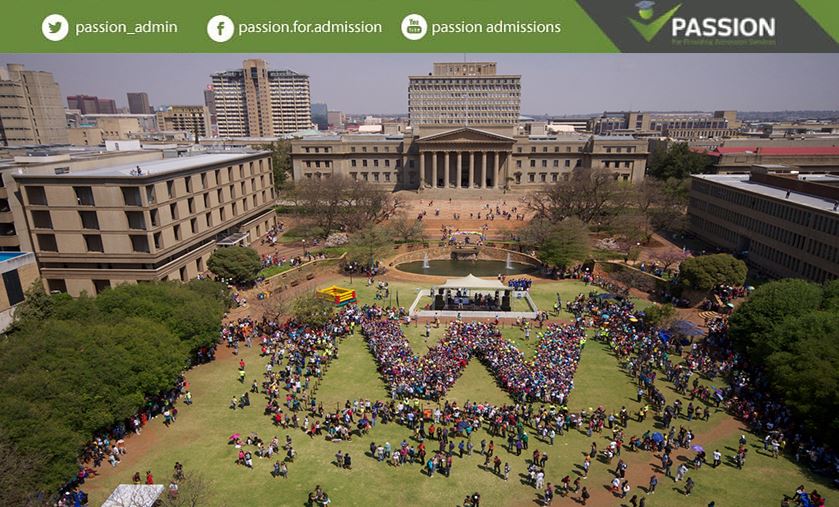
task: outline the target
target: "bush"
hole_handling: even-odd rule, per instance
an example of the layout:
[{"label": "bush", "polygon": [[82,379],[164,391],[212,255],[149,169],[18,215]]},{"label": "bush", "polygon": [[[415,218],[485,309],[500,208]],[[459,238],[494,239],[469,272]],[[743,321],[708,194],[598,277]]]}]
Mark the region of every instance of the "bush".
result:
[{"label": "bush", "polygon": [[684,285],[696,290],[707,291],[718,285],[742,286],[745,281],[747,273],[747,268],[745,263],[728,254],[715,254],[695,257],[684,260],[679,267],[680,279]]},{"label": "bush", "polygon": [[256,251],[247,247],[222,247],[214,251],[208,262],[208,267],[216,276],[226,280],[229,280],[236,284],[248,284],[253,282],[256,278],[261,269],[261,263],[260,258]]},{"label": "bush", "polygon": [[333,315],[334,311],[334,307],[332,303],[318,297],[314,294],[307,294],[299,297],[292,303],[292,314],[295,320],[301,323],[314,327],[320,327],[329,322]]}]

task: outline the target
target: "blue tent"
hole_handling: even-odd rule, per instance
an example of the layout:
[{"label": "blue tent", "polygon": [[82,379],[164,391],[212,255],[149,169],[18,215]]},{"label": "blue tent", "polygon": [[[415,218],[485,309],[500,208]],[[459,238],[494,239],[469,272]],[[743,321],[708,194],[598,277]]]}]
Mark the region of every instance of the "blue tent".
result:
[{"label": "blue tent", "polygon": [[695,324],[689,321],[685,320],[676,320],[670,328],[672,332],[686,336],[704,336],[706,332],[701,329]]},{"label": "blue tent", "polygon": [[671,336],[667,331],[663,330],[659,330],[659,331],[658,335],[662,342],[667,343],[671,340]]}]

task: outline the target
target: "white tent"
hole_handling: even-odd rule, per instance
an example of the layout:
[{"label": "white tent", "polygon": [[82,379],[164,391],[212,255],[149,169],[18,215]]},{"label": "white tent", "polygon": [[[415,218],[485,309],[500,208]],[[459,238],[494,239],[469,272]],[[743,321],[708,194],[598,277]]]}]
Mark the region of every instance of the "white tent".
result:
[{"label": "white tent", "polygon": [[164,486],[159,484],[147,485],[121,484],[114,490],[106,501],[102,505],[102,507],[152,507],[164,491]]},{"label": "white tent", "polygon": [[459,278],[447,279],[445,283],[437,287],[441,289],[468,289],[491,290],[500,290],[509,289],[509,288],[497,280],[489,280],[478,278],[471,274],[470,274],[465,277]]}]

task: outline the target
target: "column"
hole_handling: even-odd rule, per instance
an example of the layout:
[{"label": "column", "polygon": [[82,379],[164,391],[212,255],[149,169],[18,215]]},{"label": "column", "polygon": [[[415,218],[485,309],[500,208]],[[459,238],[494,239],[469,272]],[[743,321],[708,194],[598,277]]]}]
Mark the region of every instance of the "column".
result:
[{"label": "column", "polygon": [[474,162],[475,158],[475,152],[468,152],[469,159],[468,168],[469,172],[468,177],[468,188],[475,188],[474,181],[474,174],[475,166]]},{"label": "column", "polygon": [[509,184],[509,166],[511,158],[511,152],[504,152],[503,172],[503,176],[502,187],[507,188]]},{"label": "column", "polygon": [[421,151],[419,153],[419,188],[423,190],[425,183],[425,152]]},{"label": "column", "polygon": [[460,188],[462,179],[462,152],[458,150],[457,155],[457,165],[455,173],[455,188]]},{"label": "column", "polygon": [[498,188],[498,180],[500,173],[500,168],[499,163],[500,159],[498,151],[494,151],[494,164],[492,176],[492,188]]},{"label": "column", "polygon": [[480,188],[486,188],[486,169],[487,153],[484,151],[480,151],[480,169],[479,173],[478,184]]},{"label": "column", "polygon": [[446,151],[444,153],[444,175],[443,188],[448,188],[450,181],[450,152]]},{"label": "column", "polygon": [[432,151],[432,179],[429,185],[433,188],[436,188],[437,184],[438,166],[438,159],[439,153],[436,151]]}]

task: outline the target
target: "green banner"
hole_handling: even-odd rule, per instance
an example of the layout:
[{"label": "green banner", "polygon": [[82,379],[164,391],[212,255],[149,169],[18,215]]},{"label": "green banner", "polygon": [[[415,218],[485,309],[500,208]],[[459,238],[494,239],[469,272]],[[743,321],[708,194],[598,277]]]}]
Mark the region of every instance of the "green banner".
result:
[{"label": "green banner", "polygon": [[839,3],[835,0],[563,0],[426,0],[419,2],[384,0],[297,2],[267,0],[184,2],[153,0],[130,4],[97,0],[35,1],[3,9],[0,51],[11,53],[38,52],[124,52],[128,53],[185,52],[527,52],[531,53],[584,52],[834,52],[839,50]]}]

